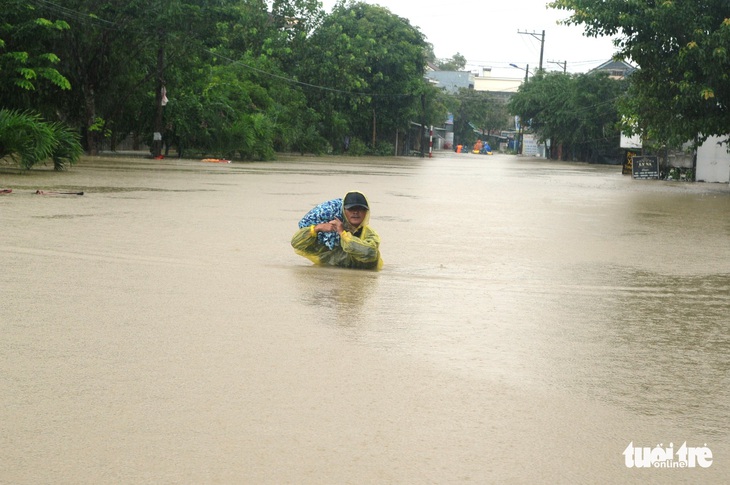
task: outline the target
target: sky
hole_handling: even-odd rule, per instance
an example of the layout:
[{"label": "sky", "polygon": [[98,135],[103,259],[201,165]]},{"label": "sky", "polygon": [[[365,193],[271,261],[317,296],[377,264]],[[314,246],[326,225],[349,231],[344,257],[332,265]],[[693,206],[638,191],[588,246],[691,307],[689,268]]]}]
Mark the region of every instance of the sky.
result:
[{"label": "sky", "polygon": [[[570,73],[586,72],[609,60],[615,51],[611,38],[589,38],[584,36],[582,26],[557,26],[557,21],[568,17],[571,12],[546,8],[546,0],[507,0],[500,2],[488,2],[484,0],[360,0],[366,3],[381,5],[397,15],[408,19],[412,25],[419,28],[433,46],[437,58],[449,58],[458,52],[467,59],[467,70],[479,72],[485,67],[492,68],[492,77],[524,77],[524,69],[528,66],[531,73],[539,66],[542,30],[545,30],[543,69],[562,71],[564,63]],[[326,13],[330,13],[337,0],[321,0]],[[510,63],[519,66],[522,70],[510,67]],[[519,34],[519,31],[536,35]]]}]

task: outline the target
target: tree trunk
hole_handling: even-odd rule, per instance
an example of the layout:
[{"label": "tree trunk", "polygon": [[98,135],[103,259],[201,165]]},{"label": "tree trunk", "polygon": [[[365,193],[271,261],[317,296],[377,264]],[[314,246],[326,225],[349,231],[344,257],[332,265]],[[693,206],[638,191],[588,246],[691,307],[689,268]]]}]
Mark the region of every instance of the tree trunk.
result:
[{"label": "tree trunk", "polygon": [[161,156],[162,148],[163,117],[162,92],[164,85],[164,31],[160,31],[159,42],[157,57],[157,87],[155,100],[156,104],[156,108],[153,131],[152,156],[157,157]]},{"label": "tree trunk", "polygon": [[98,155],[98,131],[95,130],[96,117],[95,102],[95,95],[93,86],[84,86],[85,109],[86,131],[86,137],[87,153],[93,156]]},{"label": "tree trunk", "polygon": [[375,150],[376,146],[376,112],[374,107],[373,109],[373,113],[372,132],[372,149]]}]

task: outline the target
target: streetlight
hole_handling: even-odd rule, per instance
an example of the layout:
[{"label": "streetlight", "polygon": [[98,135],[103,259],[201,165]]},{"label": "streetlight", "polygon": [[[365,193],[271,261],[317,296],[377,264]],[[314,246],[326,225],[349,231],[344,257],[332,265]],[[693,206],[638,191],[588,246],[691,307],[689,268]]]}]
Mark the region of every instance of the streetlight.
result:
[{"label": "streetlight", "polygon": [[515,64],[508,64],[512,67],[525,71],[525,81],[523,82],[527,83],[528,81],[529,68],[529,64],[525,67],[527,68],[522,68],[518,66]]},{"label": "streetlight", "polygon": [[[518,152],[522,154],[523,152],[523,123],[520,119],[519,138],[519,142]],[[526,84],[528,81],[529,67],[529,63],[524,69],[514,64],[510,64],[510,66],[525,71],[525,78],[524,83]]]}]

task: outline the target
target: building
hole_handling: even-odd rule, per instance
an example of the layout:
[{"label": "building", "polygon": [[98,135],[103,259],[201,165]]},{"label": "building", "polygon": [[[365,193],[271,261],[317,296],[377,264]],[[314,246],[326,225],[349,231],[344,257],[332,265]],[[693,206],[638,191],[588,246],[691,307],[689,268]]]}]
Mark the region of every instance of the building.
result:
[{"label": "building", "polygon": [[475,91],[489,92],[494,98],[506,103],[512,95],[516,93],[524,81],[524,77],[499,77],[493,76],[491,68],[483,68],[481,76],[475,76]]},{"label": "building", "polygon": [[632,73],[637,70],[637,68],[622,60],[609,60],[589,71],[589,73],[598,72],[607,72],[610,78],[617,79],[624,79]]},{"label": "building", "polygon": [[[491,68],[483,67],[481,75],[475,78],[475,90],[488,93],[495,102],[507,104],[512,96],[517,93],[520,87],[525,82],[525,76],[521,75],[517,77],[509,76],[495,76]],[[487,138],[492,146],[501,151],[506,150],[522,150],[520,146],[524,140],[522,136],[522,127],[518,125],[517,118],[513,118],[515,125],[509,130],[503,130],[499,133],[493,133],[488,134]],[[545,143],[539,144],[535,140],[535,146],[538,154],[544,157],[546,153],[546,147]],[[502,69],[501,72],[518,72],[518,71],[510,69]]]},{"label": "building", "polygon": [[473,73],[465,71],[451,71],[427,70],[424,76],[437,86],[451,94],[456,94],[461,88],[474,89],[475,83],[475,77]]}]

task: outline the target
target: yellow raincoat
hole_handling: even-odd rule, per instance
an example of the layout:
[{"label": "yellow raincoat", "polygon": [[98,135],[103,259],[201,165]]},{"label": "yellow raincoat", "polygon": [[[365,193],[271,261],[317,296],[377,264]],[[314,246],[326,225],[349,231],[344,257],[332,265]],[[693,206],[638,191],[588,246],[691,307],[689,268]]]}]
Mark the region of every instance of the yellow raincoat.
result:
[{"label": "yellow raincoat", "polygon": [[321,235],[330,235],[330,233],[316,233],[315,228],[316,223],[302,226],[292,237],[291,244],[297,253],[307,258],[316,264],[330,265],[348,268],[363,269],[381,269],[383,264],[379,249],[380,241],[379,235],[368,226],[371,210],[367,210],[362,222],[358,227],[353,227],[347,219],[341,199],[336,199],[324,203],[314,209],[300,222],[300,226],[305,222],[328,222],[335,218],[340,219],[343,223],[345,230],[336,238],[330,238],[337,242],[325,244]]}]

